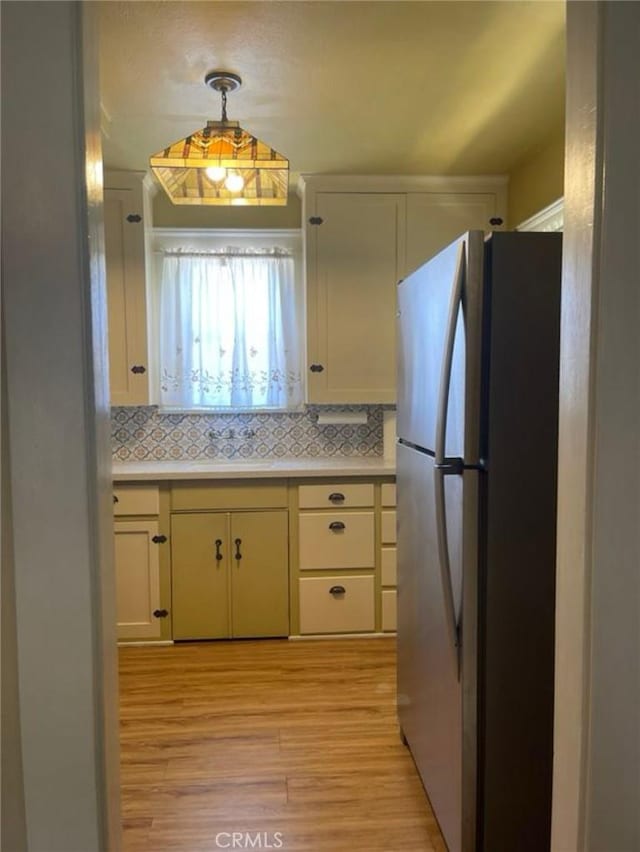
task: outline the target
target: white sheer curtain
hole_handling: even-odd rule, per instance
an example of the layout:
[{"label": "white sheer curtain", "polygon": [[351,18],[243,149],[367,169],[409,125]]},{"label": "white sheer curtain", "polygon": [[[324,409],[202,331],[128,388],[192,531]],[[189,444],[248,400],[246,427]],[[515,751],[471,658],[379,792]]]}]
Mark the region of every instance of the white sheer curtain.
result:
[{"label": "white sheer curtain", "polygon": [[159,401],[162,407],[187,408],[292,408],[302,404],[302,346],[293,257],[281,251],[255,253],[228,251],[206,254],[168,253],[163,258],[159,302],[160,324],[159,347]]}]

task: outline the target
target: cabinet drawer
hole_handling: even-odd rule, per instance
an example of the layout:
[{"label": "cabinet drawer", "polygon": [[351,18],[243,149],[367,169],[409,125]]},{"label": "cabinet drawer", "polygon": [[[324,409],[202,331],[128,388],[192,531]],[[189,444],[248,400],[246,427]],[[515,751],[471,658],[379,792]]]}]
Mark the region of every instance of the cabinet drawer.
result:
[{"label": "cabinet drawer", "polygon": [[386,590],[382,592],[382,631],[396,631],[397,627],[397,594],[396,590]]},{"label": "cabinet drawer", "polygon": [[383,586],[393,586],[397,585],[397,558],[396,547],[383,547],[381,553],[381,581]]},{"label": "cabinet drawer", "polygon": [[159,487],[144,485],[128,485],[113,488],[113,511],[115,516],[128,515],[159,515]]},{"label": "cabinet drawer", "polygon": [[396,510],[391,510],[389,511],[383,511],[381,519],[381,539],[383,543],[396,543]]},{"label": "cabinet drawer", "polygon": [[299,487],[299,508],[303,509],[312,508],[318,508],[369,507],[374,505],[374,488],[372,484],[325,484],[321,485],[303,485]]},{"label": "cabinet drawer", "polygon": [[374,568],[374,513],[370,512],[334,513],[308,513],[300,516],[299,525],[299,553],[301,570],[336,568]]},{"label": "cabinet drawer", "polygon": [[381,487],[381,494],[382,506],[396,507],[396,487],[395,483],[383,483]]},{"label": "cabinet drawer", "polygon": [[214,484],[210,483],[199,485],[185,482],[173,484],[171,492],[171,510],[187,510],[214,509],[231,510],[235,509],[286,508],[288,504],[287,485],[284,480],[272,480],[266,483],[257,482],[237,482],[233,484]]},{"label": "cabinet drawer", "polygon": [[[305,634],[373,631],[375,622],[374,613],[374,577],[338,577],[304,578],[299,581],[300,633]],[[336,592],[336,587],[344,589],[343,593]]]}]

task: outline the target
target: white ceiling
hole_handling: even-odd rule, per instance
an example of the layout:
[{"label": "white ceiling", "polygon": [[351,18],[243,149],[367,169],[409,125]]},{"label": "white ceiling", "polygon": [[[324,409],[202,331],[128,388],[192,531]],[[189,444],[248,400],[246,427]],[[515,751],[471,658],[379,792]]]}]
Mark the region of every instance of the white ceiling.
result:
[{"label": "white ceiling", "polygon": [[471,174],[508,172],[561,125],[564,107],[564,2],[528,2],[419,2],[278,1],[148,2],[101,2],[101,67],[105,165],[112,168],[147,169],[148,156],[220,116],[220,98],[202,83],[207,71],[224,68],[243,77],[243,89],[229,96],[228,115],[289,158],[293,172],[348,174]]}]

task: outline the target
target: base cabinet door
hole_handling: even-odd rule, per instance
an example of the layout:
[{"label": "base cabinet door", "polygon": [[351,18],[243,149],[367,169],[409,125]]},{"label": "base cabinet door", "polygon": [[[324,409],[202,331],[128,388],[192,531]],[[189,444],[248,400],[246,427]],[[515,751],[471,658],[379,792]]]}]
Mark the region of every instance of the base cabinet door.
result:
[{"label": "base cabinet door", "polygon": [[119,639],[159,639],[161,635],[161,624],[159,619],[154,613],[160,609],[160,581],[158,544],[152,540],[158,536],[158,520],[135,520],[117,521],[114,525],[114,555],[116,579],[117,609],[117,634]]},{"label": "base cabinet door", "polygon": [[287,636],[289,632],[288,530],[288,511],[173,513],[171,522],[172,564],[173,638],[177,640]]},{"label": "base cabinet door", "polygon": [[234,638],[287,636],[289,631],[288,570],[288,512],[281,511],[236,513],[231,516],[231,616],[232,634]]},{"label": "base cabinet door", "polygon": [[230,635],[229,602],[229,515],[221,513],[173,514],[171,521],[173,628],[173,639],[200,639],[225,638]]}]

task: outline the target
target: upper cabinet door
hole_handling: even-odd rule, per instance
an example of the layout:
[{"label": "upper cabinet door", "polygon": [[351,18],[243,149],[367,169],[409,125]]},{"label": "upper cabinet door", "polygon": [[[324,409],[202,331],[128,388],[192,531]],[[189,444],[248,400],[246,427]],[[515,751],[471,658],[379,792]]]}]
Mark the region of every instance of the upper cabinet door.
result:
[{"label": "upper cabinet door", "polygon": [[412,193],[407,194],[407,233],[404,271],[405,277],[465,232],[476,229],[486,231],[502,229],[505,213],[498,209],[500,203],[497,193],[485,192],[470,193],[436,192]]},{"label": "upper cabinet door", "polygon": [[142,193],[129,189],[104,189],[104,203],[110,382],[110,396],[112,405],[143,405],[148,403],[148,382],[144,231],[142,204]]},{"label": "upper cabinet door", "polygon": [[404,262],[405,198],[404,194],[319,192],[315,195],[315,211],[307,220],[307,286],[308,401],[314,403],[391,403],[395,401],[395,318],[396,288]]}]

